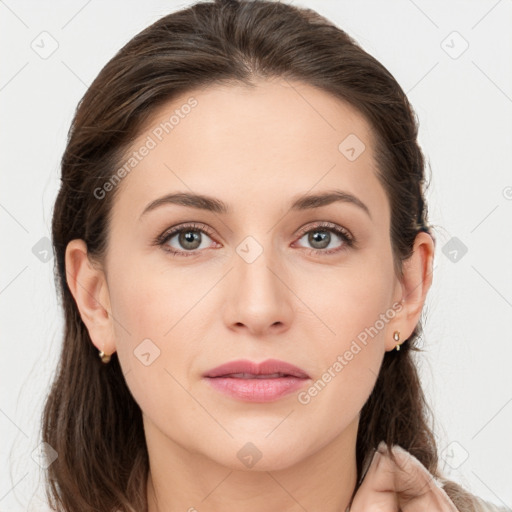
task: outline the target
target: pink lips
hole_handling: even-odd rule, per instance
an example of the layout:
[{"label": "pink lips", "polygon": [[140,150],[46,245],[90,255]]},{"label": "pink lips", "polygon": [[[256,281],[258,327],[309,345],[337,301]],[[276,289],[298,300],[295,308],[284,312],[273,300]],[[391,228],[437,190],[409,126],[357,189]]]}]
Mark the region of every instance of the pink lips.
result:
[{"label": "pink lips", "polygon": [[215,389],[228,395],[245,401],[260,402],[273,401],[298,389],[310,378],[305,371],[289,363],[274,359],[269,359],[259,364],[248,360],[239,360],[226,363],[208,371],[203,376]]}]

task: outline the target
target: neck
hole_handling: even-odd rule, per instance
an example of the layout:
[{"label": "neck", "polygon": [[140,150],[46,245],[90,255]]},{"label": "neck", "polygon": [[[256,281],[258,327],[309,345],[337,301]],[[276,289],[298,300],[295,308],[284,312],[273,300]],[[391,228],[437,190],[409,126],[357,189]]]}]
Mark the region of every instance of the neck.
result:
[{"label": "neck", "polygon": [[166,437],[148,421],[145,426],[150,466],[147,488],[148,494],[148,512],[169,512],[174,511],[199,512],[224,512],[234,510],[242,512],[259,512],[263,510],[271,512],[297,512],[301,511],[345,512],[350,503],[356,485],[357,473],[355,450],[358,421],[358,418],[329,443],[316,449],[312,448],[309,455],[287,467],[276,470],[258,469],[258,462],[250,469],[240,469],[221,464],[201,453],[190,451]]}]

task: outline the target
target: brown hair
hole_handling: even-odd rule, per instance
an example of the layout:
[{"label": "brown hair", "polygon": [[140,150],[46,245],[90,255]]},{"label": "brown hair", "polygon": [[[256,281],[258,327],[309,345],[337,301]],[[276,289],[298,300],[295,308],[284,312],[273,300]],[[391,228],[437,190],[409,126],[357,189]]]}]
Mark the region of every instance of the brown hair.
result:
[{"label": "brown hair", "polygon": [[[273,1],[228,1],[202,2],[164,17],[135,36],[103,68],[78,105],[62,159],[61,187],[54,206],[52,232],[56,264],[55,275],[65,315],[64,341],[57,374],[45,406],[43,417],[43,439],[57,451],[58,457],[48,469],[48,495],[51,505],[58,511],[147,511],[146,492],[148,460],[140,409],[130,394],[115,353],[109,365],[102,365],[66,283],[65,250],[72,239],[84,239],[90,257],[101,263],[107,249],[109,218],[117,188],[98,201],[93,191],[109,180],[143,125],[162,104],[191,89],[221,83],[251,85],[256,78],[281,77],[313,85],[354,106],[368,121],[375,132],[378,176],[387,194],[391,211],[391,238],[396,274],[400,276],[402,262],[410,256],[415,238],[420,229],[431,234],[424,197],[424,158],[417,142],[417,119],[402,89],[387,69],[358,45],[350,36],[311,9],[299,8]],[[399,351],[386,352],[374,390],[361,412],[356,448],[358,480],[363,476],[363,469],[380,441],[401,446],[419,459],[434,476],[440,477],[436,444],[429,422],[430,411],[424,398],[413,357],[421,331],[421,321]],[[462,488],[449,481],[445,489],[462,512],[473,510]]]}]

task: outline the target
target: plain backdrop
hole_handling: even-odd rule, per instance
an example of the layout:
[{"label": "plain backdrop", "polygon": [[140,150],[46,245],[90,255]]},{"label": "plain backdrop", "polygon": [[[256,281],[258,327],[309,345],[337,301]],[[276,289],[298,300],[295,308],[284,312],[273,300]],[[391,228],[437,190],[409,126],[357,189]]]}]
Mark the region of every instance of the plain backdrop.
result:
[{"label": "plain backdrop", "polygon": [[[441,463],[447,475],[479,496],[498,504],[512,506],[512,335],[512,5],[511,0],[435,0],[346,1],[294,0],[293,4],[312,8],[334,21],[388,68],[408,95],[420,121],[420,142],[431,170],[428,193],[430,222],[435,225],[437,240],[433,285],[424,311],[425,331],[421,370],[422,381],[435,415]],[[141,30],[162,16],[192,3],[160,0],[128,1],[69,0],[52,2],[1,0],[0,5],[0,81],[1,149],[0,225],[2,244],[0,267],[1,340],[0,373],[2,381],[0,403],[1,460],[0,475],[0,512],[45,510],[38,451],[41,407],[53,373],[62,336],[62,320],[53,281],[53,260],[49,244],[52,209],[59,185],[59,165],[74,109],[90,83],[115,52]]]}]

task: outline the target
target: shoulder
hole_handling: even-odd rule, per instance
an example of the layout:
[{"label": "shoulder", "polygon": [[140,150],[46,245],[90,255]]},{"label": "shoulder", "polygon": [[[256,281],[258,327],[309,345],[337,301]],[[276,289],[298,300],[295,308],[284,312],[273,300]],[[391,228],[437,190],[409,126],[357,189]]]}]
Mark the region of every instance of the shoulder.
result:
[{"label": "shoulder", "polygon": [[426,469],[411,453],[399,447],[405,457],[415,460],[417,464],[422,466],[427,472],[433,480],[438,488],[442,489],[446,495],[456,508],[458,512],[512,512],[512,508],[504,504],[499,505],[486,501],[470,492],[457,483],[441,477],[436,477],[430,473]]},{"label": "shoulder", "polygon": [[437,481],[440,486],[446,493],[460,512],[512,512],[512,508],[504,505],[498,505],[484,500],[466,490],[457,483],[448,479],[440,478]]},{"label": "shoulder", "polygon": [[474,501],[477,512],[512,512],[511,508],[503,506],[499,506],[495,504],[485,501],[477,496],[473,496]]}]

